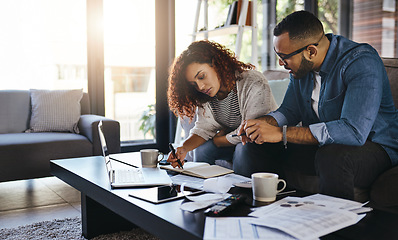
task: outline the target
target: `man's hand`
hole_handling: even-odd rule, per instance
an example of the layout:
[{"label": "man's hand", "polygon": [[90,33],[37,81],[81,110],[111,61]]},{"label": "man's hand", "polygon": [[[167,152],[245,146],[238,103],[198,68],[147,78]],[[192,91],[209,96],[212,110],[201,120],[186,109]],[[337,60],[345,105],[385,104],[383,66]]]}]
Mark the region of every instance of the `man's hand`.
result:
[{"label": "man's hand", "polygon": [[[246,120],[244,125],[243,126],[243,130],[246,134],[246,136],[242,136],[242,144],[245,144],[247,142],[254,142],[257,144],[263,144],[264,142],[273,143],[279,142],[282,141],[282,129],[279,127],[274,126],[270,124],[263,120],[257,119],[253,119],[249,120]],[[242,129],[239,130],[242,131]]]},{"label": "man's hand", "polygon": [[[239,129],[238,134],[247,134],[241,137],[243,146],[248,142],[254,142],[258,144],[262,144],[266,142],[271,143],[281,142],[283,137],[282,128],[277,126],[275,119],[269,116],[265,116],[264,118],[247,120],[243,121]],[[309,127],[293,127],[291,126],[287,128],[287,138],[288,142],[299,144],[304,144],[315,145],[320,143],[315,139],[310,130]]]},{"label": "man's hand", "polygon": [[[248,120],[243,121],[240,126],[237,134],[240,135],[244,134],[241,136],[242,144],[244,145],[248,142],[254,142],[260,144],[266,142],[265,140],[269,138],[270,137],[266,137],[266,132],[263,133],[264,138],[263,139],[260,137],[261,133],[260,129],[262,124],[264,124],[265,128],[270,129],[272,129],[275,135],[271,138],[273,143],[274,142],[278,142],[277,140],[278,138],[277,133],[279,132],[282,134],[282,130],[278,127],[278,123],[276,121],[272,116],[266,115],[256,119]],[[250,126],[252,131],[248,132],[247,131]],[[260,130],[257,133],[256,130]],[[281,135],[280,139],[282,139],[282,135]],[[248,124],[249,121],[249,126]]]}]

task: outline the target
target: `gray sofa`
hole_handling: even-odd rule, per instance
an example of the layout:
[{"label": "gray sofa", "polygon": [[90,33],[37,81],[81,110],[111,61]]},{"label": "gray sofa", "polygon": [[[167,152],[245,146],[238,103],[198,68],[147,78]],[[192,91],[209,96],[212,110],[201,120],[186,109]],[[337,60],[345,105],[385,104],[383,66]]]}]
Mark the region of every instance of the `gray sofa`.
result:
[{"label": "gray sofa", "polygon": [[56,159],[78,157],[97,155],[101,155],[101,149],[98,134],[97,125],[101,119],[104,123],[104,129],[108,144],[109,152],[114,153],[120,152],[120,129],[119,122],[100,116],[90,114],[89,96],[84,92],[80,102],[81,110],[81,114],[77,125],[79,133],[63,132],[25,132],[29,127],[32,110],[31,98],[29,90],[0,90],[0,182],[41,177],[50,176],[49,160]]}]

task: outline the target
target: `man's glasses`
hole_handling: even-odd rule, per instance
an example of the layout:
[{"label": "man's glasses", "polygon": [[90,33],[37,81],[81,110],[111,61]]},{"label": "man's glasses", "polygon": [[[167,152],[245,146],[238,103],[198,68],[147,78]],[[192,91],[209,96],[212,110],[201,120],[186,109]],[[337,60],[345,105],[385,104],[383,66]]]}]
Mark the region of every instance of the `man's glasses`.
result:
[{"label": "man's glasses", "polygon": [[309,44],[289,54],[284,54],[276,52],[275,48],[274,46],[274,51],[276,54],[280,59],[283,63],[285,65],[287,65],[287,62],[285,60],[290,58],[295,55],[300,53],[306,49],[311,45],[318,46],[319,42],[322,40],[323,36],[322,36],[320,40],[317,43]]}]

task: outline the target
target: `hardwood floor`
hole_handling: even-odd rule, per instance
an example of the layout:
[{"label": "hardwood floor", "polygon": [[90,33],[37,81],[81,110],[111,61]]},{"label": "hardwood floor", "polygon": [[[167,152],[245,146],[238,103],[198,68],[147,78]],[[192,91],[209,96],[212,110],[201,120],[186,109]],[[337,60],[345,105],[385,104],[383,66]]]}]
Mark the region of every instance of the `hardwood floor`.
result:
[{"label": "hardwood floor", "polygon": [[0,183],[0,228],[13,228],[42,221],[46,221],[55,219],[72,218],[81,215],[80,192],[76,190],[67,184],[55,177],[46,177],[48,178],[43,178],[5,182]]}]

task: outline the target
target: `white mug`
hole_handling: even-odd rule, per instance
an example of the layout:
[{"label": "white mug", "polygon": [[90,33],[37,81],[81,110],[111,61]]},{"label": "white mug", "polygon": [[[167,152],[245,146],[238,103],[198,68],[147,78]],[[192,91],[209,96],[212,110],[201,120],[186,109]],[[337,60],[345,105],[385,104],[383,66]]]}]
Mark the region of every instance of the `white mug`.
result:
[{"label": "white mug", "polygon": [[[253,199],[257,201],[267,202],[271,202],[276,200],[276,194],[284,190],[286,186],[286,182],[282,179],[277,179],[280,177],[276,174],[272,173],[255,173],[251,175],[252,181]],[[283,183],[283,187],[280,189],[278,189],[278,185],[281,181]]]},{"label": "white mug", "polygon": [[[155,149],[142,149],[141,151],[140,149],[142,167],[157,167],[157,164],[164,158],[164,154],[159,152],[159,150]],[[160,160],[159,158],[160,154],[162,156]]]}]

